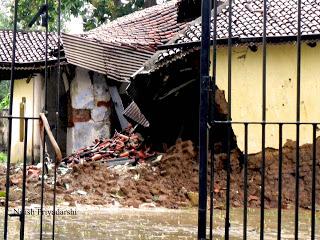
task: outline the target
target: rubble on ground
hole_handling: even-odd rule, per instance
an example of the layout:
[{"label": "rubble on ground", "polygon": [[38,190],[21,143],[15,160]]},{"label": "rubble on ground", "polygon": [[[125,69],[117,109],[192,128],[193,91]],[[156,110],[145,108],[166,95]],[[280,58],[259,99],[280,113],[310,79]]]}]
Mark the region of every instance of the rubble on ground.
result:
[{"label": "rubble on ground", "polygon": [[154,156],[154,152],[150,153],[150,149],[145,147],[143,144],[144,139],[142,137],[139,133],[134,133],[132,128],[129,128],[123,133],[116,132],[112,138],[100,139],[96,139],[92,146],[85,147],[80,149],[71,155],[63,159],[63,163],[64,162],[69,165],[72,164],[76,164],[93,161],[101,161],[105,160],[110,161],[110,165],[118,165],[122,163],[131,163],[144,160],[147,158]]},{"label": "rubble on ground", "polygon": [[[191,141],[179,141],[164,153],[151,153],[152,157],[140,157],[136,153],[144,149],[142,145],[143,140],[139,140],[140,146],[135,148],[129,147],[130,137],[135,135],[126,135],[129,139],[117,134],[112,139],[122,139],[124,146],[115,151],[115,155],[109,155],[98,160],[91,159],[97,154],[101,154],[103,144],[113,141],[105,140],[97,142],[93,147],[85,148],[65,159],[68,161],[62,163],[57,170],[57,203],[62,205],[89,204],[130,207],[162,207],[173,208],[197,206],[198,176],[199,172],[196,148]],[[289,208],[294,206],[295,194],[295,145],[294,141],[288,141],[283,148],[283,208]],[[300,207],[310,208],[311,202],[311,178],[312,156],[312,144],[306,144],[300,147]],[[278,195],[277,189],[278,183],[278,150],[272,149],[266,149],[265,207],[277,207]],[[242,153],[237,148],[231,151],[231,179],[230,202],[233,207],[243,207],[244,174]],[[214,194],[214,208],[225,208],[226,188],[226,172],[227,154],[219,151],[217,146],[214,165],[215,170],[213,190]],[[261,153],[248,155],[248,205],[255,208],[260,206],[261,177],[260,173]],[[41,163],[36,166],[28,166],[27,173],[27,204],[40,203],[41,189]],[[22,177],[22,165],[12,167],[10,178],[10,204],[19,205],[21,199]],[[53,183],[54,165],[49,163],[46,167],[45,184],[45,204],[53,204]],[[128,157],[129,162],[113,162],[115,158],[119,158],[121,153],[132,150],[136,152]],[[5,166],[0,168],[0,193],[5,193]],[[317,151],[317,172],[320,172],[320,151]],[[212,164],[209,160],[208,167],[208,186],[210,186],[209,171]],[[320,194],[316,194],[316,202],[320,205]],[[317,178],[317,191],[319,191],[320,178]],[[318,149],[320,146],[320,137],[317,141]],[[3,196],[0,194],[0,198],[3,204]],[[79,160],[78,164],[75,159]]]},{"label": "rubble on ground", "polygon": [[[85,148],[65,159],[72,159],[73,160],[64,162],[57,168],[57,203],[73,205],[78,204],[90,204],[120,206],[131,207],[156,207],[161,206],[169,208],[175,208],[193,206],[187,193],[197,191],[198,181],[198,166],[196,158],[197,153],[191,141],[179,141],[176,145],[169,149],[167,153],[163,154],[156,154],[132,155],[135,161],[122,164],[110,165],[109,163],[113,161],[113,158],[106,158],[92,161],[92,157],[99,151],[93,152],[92,149],[102,149],[96,147]],[[40,203],[41,189],[41,163],[36,166],[28,166],[27,171],[27,203]],[[10,199],[12,204],[18,204],[21,198],[22,178],[22,165],[12,167],[10,178]],[[46,164],[45,187],[45,204],[52,204],[53,200],[53,176],[54,164]],[[0,191],[5,191],[5,169],[0,177]],[[84,152],[82,159],[77,165],[74,158],[80,156],[79,152]],[[122,147],[116,154],[133,149],[128,147]],[[116,133],[113,139],[123,138],[122,134]],[[139,152],[142,148],[138,147],[134,151]],[[110,142],[105,140],[98,143]],[[125,143],[130,141],[128,138]],[[193,177],[189,176],[191,172]]]}]

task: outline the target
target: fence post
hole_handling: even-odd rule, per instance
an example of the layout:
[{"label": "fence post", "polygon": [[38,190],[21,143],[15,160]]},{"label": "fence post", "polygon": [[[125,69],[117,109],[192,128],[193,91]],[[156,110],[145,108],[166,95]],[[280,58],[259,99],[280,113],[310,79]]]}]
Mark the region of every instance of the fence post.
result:
[{"label": "fence post", "polygon": [[209,101],[208,95],[209,83],[210,79],[209,74],[210,43],[210,27],[211,5],[211,0],[202,0],[202,35],[201,42],[200,77],[200,98],[199,127],[199,194],[198,221],[198,239],[206,239],[206,222],[207,200],[207,168],[208,146],[208,131],[207,127],[208,121],[208,106],[209,108],[208,99]]}]

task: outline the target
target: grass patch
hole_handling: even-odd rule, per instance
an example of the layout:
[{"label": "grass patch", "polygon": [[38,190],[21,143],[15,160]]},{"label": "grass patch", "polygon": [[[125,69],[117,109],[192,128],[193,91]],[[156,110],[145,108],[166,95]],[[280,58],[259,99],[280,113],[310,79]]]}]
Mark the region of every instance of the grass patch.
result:
[{"label": "grass patch", "polygon": [[7,154],[4,152],[0,152],[0,163],[5,163],[7,160]]}]

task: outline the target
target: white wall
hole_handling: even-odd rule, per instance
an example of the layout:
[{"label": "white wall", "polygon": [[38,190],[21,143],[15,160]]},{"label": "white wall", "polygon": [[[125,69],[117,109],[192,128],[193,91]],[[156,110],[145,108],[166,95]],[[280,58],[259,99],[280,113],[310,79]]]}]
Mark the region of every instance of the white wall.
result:
[{"label": "white wall", "polygon": [[83,68],[77,67],[75,77],[70,84],[71,110],[75,115],[75,110],[84,110],[90,117],[74,116],[72,122],[73,122],[73,126],[68,127],[67,134],[67,153],[68,155],[80,148],[86,146],[91,145],[95,139],[110,137],[110,115],[111,111],[110,107],[110,96],[107,84],[103,75],[97,73],[93,74],[93,79],[90,79],[89,72]]}]

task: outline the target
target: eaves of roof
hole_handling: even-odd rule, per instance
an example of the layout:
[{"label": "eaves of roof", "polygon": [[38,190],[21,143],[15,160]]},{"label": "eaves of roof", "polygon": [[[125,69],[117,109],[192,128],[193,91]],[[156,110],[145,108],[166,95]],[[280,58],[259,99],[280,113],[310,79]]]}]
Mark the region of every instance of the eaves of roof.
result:
[{"label": "eaves of roof", "polygon": [[[189,49],[187,48],[197,47],[201,45],[201,41],[200,40],[198,41],[188,42],[178,43],[168,44],[160,46],[158,46],[157,50],[162,50],[169,49],[178,48],[185,49],[183,48]],[[232,37],[232,44],[251,44],[253,43],[257,44],[261,44],[263,39],[262,37]],[[266,39],[267,39],[267,43],[283,43],[294,42],[297,40],[297,36],[293,35],[289,36],[267,36]],[[301,40],[304,41],[316,41],[320,40],[320,34],[309,34],[307,35],[301,35]],[[217,39],[217,44],[220,45],[227,45],[228,43],[228,38],[220,38],[222,39]],[[211,40],[211,45],[213,45],[213,40]]]},{"label": "eaves of roof", "polygon": [[126,44],[102,42],[95,41],[91,39],[83,38],[79,36],[68,34],[63,34],[62,36],[66,57],[71,64],[106,75],[109,78],[118,81],[127,82],[131,75],[137,71],[154,53],[143,48]]},{"label": "eaves of roof", "polygon": [[[201,40],[201,17],[188,24],[185,30],[180,32],[167,44],[158,47],[158,51],[152,57],[145,65],[145,67],[139,74],[149,73],[161,68],[179,59],[184,57],[190,53],[196,51],[200,48]],[[254,45],[260,45],[262,42],[262,16],[260,11],[263,1],[261,0],[252,1],[240,0],[234,0],[233,4],[232,29],[232,46],[256,44]],[[293,0],[269,0],[268,5],[267,44],[289,44],[297,41],[297,35],[295,11],[297,3]],[[320,41],[320,1],[302,0],[301,41]],[[229,2],[228,0],[218,7],[217,28],[217,46],[228,45],[228,10]],[[211,20],[211,27],[213,24],[213,17]],[[210,35],[213,36],[212,30]]]}]

